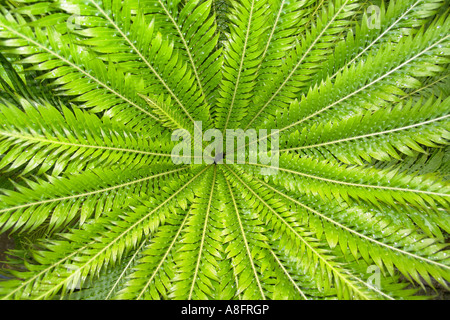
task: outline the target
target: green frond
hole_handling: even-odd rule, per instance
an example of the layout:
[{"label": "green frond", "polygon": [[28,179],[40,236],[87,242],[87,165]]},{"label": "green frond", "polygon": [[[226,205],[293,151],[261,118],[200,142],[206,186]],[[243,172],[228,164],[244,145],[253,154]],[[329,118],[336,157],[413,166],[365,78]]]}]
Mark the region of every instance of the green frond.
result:
[{"label": "green frond", "polygon": [[172,32],[168,33],[168,37],[180,43],[180,54],[184,56],[187,62],[190,66],[195,77],[198,88],[207,104],[213,102],[217,94],[214,90],[221,78],[220,70],[221,66],[221,50],[215,50],[220,36],[216,31],[217,26],[215,22],[215,16],[210,14],[212,10],[213,4],[212,0],[201,2],[197,0],[192,0],[185,4],[182,10],[178,10],[176,1],[167,2],[167,1],[158,0],[153,2],[153,6],[160,7],[171,24]]},{"label": "green frond", "polygon": [[[426,101],[419,101],[413,105],[412,100],[401,102],[390,108],[379,109],[375,111],[370,110],[353,115],[339,122],[322,122],[303,127],[302,132],[296,131],[290,134],[286,143],[281,142],[280,152],[295,152],[309,156],[324,157],[330,154],[345,163],[352,164],[356,163],[362,165],[364,160],[370,162],[372,157],[378,160],[388,161],[392,158],[401,159],[399,152],[413,157],[415,151],[426,153],[422,146],[437,147],[447,144],[449,138],[448,127],[448,112],[450,105],[450,98],[443,101],[432,97]],[[407,114],[412,116],[405,118]]]},{"label": "green frond", "polygon": [[[397,96],[406,94],[400,89],[411,88],[417,88],[422,83],[416,78],[421,77],[433,76],[444,70],[439,64],[449,63],[446,57],[450,37],[439,32],[443,28],[447,28],[450,21],[445,15],[433,22],[433,27],[424,32],[419,33],[415,36],[408,37],[395,46],[388,43],[374,55],[369,57],[363,62],[353,65],[338,75],[334,83],[328,80],[320,85],[311,88],[307,95],[302,96],[300,101],[294,100],[284,112],[279,112],[272,117],[265,119],[266,126],[270,127],[274,122],[280,133],[292,130],[300,125],[304,126],[313,121],[324,121],[343,118],[346,113],[380,108],[383,104],[395,100]],[[291,119],[298,119],[296,122]],[[387,55],[391,59],[386,59]]]},{"label": "green frond", "polygon": [[[61,291],[63,296],[66,292],[71,292],[76,286],[81,285],[89,278],[98,276],[102,269],[121,260],[121,257],[135,247],[148,236],[150,232],[155,232],[167,216],[183,209],[177,201],[175,196],[192,190],[187,188],[207,169],[203,169],[194,175],[191,174],[180,182],[175,181],[170,184],[166,184],[159,194],[138,199],[143,204],[125,211],[114,211],[110,214],[93,222],[87,222],[85,227],[63,235],[63,240],[54,240],[45,245],[45,250],[35,251],[34,258],[39,263],[26,266],[32,271],[16,273],[23,281],[11,280],[2,286],[0,293],[3,299],[14,297],[40,299],[49,298]],[[102,234],[107,236],[101,238]]]},{"label": "green frond", "polygon": [[231,262],[234,267],[233,271],[236,277],[237,286],[237,290],[236,294],[241,294],[244,299],[254,300],[255,299],[266,299],[266,294],[262,287],[264,283],[264,278],[259,270],[265,269],[261,262],[254,259],[260,260],[264,255],[265,248],[264,241],[268,239],[264,235],[264,228],[261,221],[257,220],[257,215],[244,215],[243,205],[237,205],[238,200],[229,182],[225,179],[228,190],[228,203],[232,202],[232,206],[227,206],[231,212],[226,212],[227,218],[227,226],[223,235],[225,237],[224,242],[227,246],[225,251],[227,254],[227,258],[231,258]]},{"label": "green frond", "polygon": [[417,29],[429,22],[429,18],[433,17],[444,4],[441,0],[433,0],[429,1],[415,0],[410,1],[401,0],[397,1],[389,1],[386,9],[385,3],[381,2],[379,17],[379,26],[373,27],[368,23],[373,23],[367,13],[365,12],[360,25],[356,26],[355,31],[350,30],[344,41],[341,41],[336,47],[335,52],[327,62],[323,64],[323,69],[317,73],[312,83],[320,84],[322,81],[326,81],[327,77],[333,79],[346,68],[354,63],[361,60],[370,52],[376,50],[386,42],[398,42],[403,36],[407,36],[415,33]]},{"label": "green frond", "polygon": [[441,205],[448,209],[449,194],[448,196],[449,187],[448,183],[441,181],[435,177],[424,175],[420,176],[398,173],[394,170],[382,170],[369,167],[365,168],[345,165],[329,160],[325,161],[312,158],[286,154],[280,156],[279,168],[261,164],[246,165],[253,174],[262,175],[261,168],[267,168],[277,170],[277,174],[271,176],[271,180],[289,184],[294,185],[298,191],[321,195],[324,199],[337,197],[348,201],[350,197],[356,200],[363,199],[371,202],[375,205],[380,201],[394,206],[396,201],[404,204],[406,203],[420,207],[428,205],[434,207]]},{"label": "green frond", "polygon": [[152,168],[124,173],[120,167],[114,170],[97,170],[76,175],[70,178],[59,178],[49,177],[49,181],[41,180],[33,181],[27,180],[28,187],[16,185],[17,191],[3,190],[4,195],[0,195],[2,202],[0,209],[1,216],[2,232],[12,228],[13,231],[19,229],[35,229],[47,220],[48,216],[52,216],[48,224],[50,229],[57,228],[78,217],[80,225],[93,214],[97,217],[113,209],[126,208],[132,201],[135,194],[147,194],[156,187],[159,181],[184,171],[188,168],[171,168],[167,166],[156,165]]},{"label": "green frond", "polygon": [[447,0],[298,0],[14,0],[0,4],[0,233],[16,243],[0,271],[0,300],[333,300],[337,299],[388,300],[431,299],[433,292],[450,290],[450,252],[448,242],[450,230],[450,80],[448,71],[450,50],[450,20]]},{"label": "green frond", "polygon": [[136,249],[134,253],[124,258],[122,262],[109,269],[104,270],[100,275],[98,279],[94,279],[89,282],[84,284],[83,288],[76,288],[77,290],[69,295],[66,299],[89,300],[107,300],[114,299],[123,286],[125,282],[126,277],[131,273],[133,268],[136,264],[136,260],[140,255],[148,242],[142,240],[142,244]]},{"label": "green frond", "polygon": [[6,167],[10,170],[25,166],[21,174],[25,174],[38,168],[38,175],[47,172],[51,169],[54,176],[59,175],[63,170],[66,174],[81,172],[82,170],[126,164],[131,168],[138,168],[161,160],[162,164],[171,162],[171,151],[174,145],[171,141],[163,142],[163,138],[158,142],[129,130],[121,124],[111,121],[106,117],[100,119],[96,116],[78,109],[70,110],[63,106],[58,109],[47,104],[34,107],[23,102],[23,111],[11,105],[0,105],[1,118],[0,123],[0,150],[4,155],[0,162],[0,169]]},{"label": "green frond", "polygon": [[44,73],[38,78],[42,80],[53,79],[52,84],[66,95],[77,96],[74,101],[81,102],[85,108],[90,108],[94,113],[109,109],[109,116],[118,116],[121,121],[138,130],[143,126],[155,124],[155,117],[137,103],[137,95],[136,90],[139,86],[143,86],[143,82],[129,74],[125,74],[111,64],[107,65],[99,59],[95,59],[91,52],[82,47],[76,45],[70,36],[58,32],[50,26],[37,26],[32,28],[22,16],[6,14],[0,16],[1,38],[6,40],[1,41],[1,45],[8,47],[3,53],[9,55],[20,55],[25,56],[15,63],[24,64],[34,64],[34,66],[25,69],[40,71]]},{"label": "green frond", "polygon": [[[370,293],[364,288],[347,276],[345,269],[330,257],[327,249],[322,248],[322,244],[315,239],[310,232],[307,231],[298,220],[293,217],[293,213],[287,209],[283,203],[273,198],[269,193],[253,182],[247,182],[243,180],[234,172],[230,170],[236,181],[248,190],[243,191],[243,198],[252,205],[261,216],[265,223],[269,224],[271,228],[275,230],[276,236],[281,238],[281,244],[291,254],[296,255],[301,254],[307,266],[310,276],[315,278],[316,286],[320,288],[328,289],[331,283],[326,280],[331,279],[341,290],[336,292],[339,298],[348,298],[355,295],[363,299],[369,299]],[[319,271],[316,266],[320,266]]]},{"label": "green frond", "polygon": [[[394,275],[394,266],[407,276],[409,272],[401,268],[410,261],[418,261],[420,266],[412,272],[414,279],[419,282],[417,275],[419,270],[422,277],[426,278],[430,285],[429,273],[446,286],[445,280],[450,276],[450,267],[446,258],[447,251],[442,250],[447,246],[441,241],[436,241],[431,238],[426,238],[420,231],[416,231],[413,223],[408,231],[405,227],[409,222],[402,219],[407,223],[397,223],[399,215],[392,217],[381,211],[375,214],[369,211],[363,206],[349,206],[344,203],[335,203],[335,210],[328,206],[326,214],[319,212],[316,208],[322,208],[327,204],[322,201],[313,201],[308,197],[304,197],[302,201],[297,200],[289,195],[289,191],[279,191],[272,186],[260,180],[256,180],[263,185],[297,206],[293,210],[302,213],[303,219],[309,223],[311,230],[315,230],[319,238],[325,238],[332,249],[336,247],[347,257],[351,252],[355,259],[362,258],[368,263],[372,261],[383,270],[386,268],[390,275]],[[350,212],[359,212],[356,216],[361,218],[348,220]],[[369,242],[378,248],[371,247],[370,252],[367,247]],[[425,224],[417,222],[419,226]],[[312,203],[310,206],[304,203]]]},{"label": "green frond", "polygon": [[249,105],[251,97],[251,93],[254,87],[254,80],[257,75],[258,66],[261,62],[261,58],[264,49],[260,44],[260,40],[265,39],[265,34],[268,27],[265,16],[266,12],[268,8],[266,0],[246,0],[241,3],[234,2],[229,14],[231,18],[230,33],[228,40],[224,46],[224,54],[223,79],[220,84],[220,88],[219,93],[221,97],[217,99],[216,122],[217,126],[225,130],[228,128],[235,128],[244,116]]},{"label": "green frond", "polygon": [[[146,91],[141,93],[163,94],[171,99],[173,107],[180,110],[193,124],[194,120],[205,122],[205,127],[209,120],[209,111],[205,100],[207,96],[202,85],[199,67],[204,61],[194,56],[184,36],[187,30],[182,30],[168,8],[165,1],[152,1],[148,5],[158,4],[173,23],[175,28],[181,37],[184,47],[188,49],[189,62],[192,68],[188,68],[188,63],[179,58],[181,54],[174,48],[173,39],[164,37],[159,31],[153,20],[147,21],[144,11],[139,9],[135,14],[133,10],[133,1],[128,1],[123,4],[116,1],[105,1],[100,4],[93,0],[89,0],[89,5],[85,7],[78,4],[72,6],[66,2],[57,3],[63,10],[81,15],[83,22],[87,27],[75,32],[85,39],[80,42],[97,52],[105,54],[103,60],[115,62],[120,65],[127,74],[132,74],[144,80]],[[112,48],[109,42],[100,41],[106,36],[117,37]],[[195,17],[194,12],[191,17],[186,9],[187,12],[180,12],[181,17],[188,15],[186,23],[191,23]],[[197,38],[203,36],[197,43],[194,39],[192,45],[201,45],[199,41],[207,41],[208,37],[200,33]],[[210,49],[204,48],[206,51],[202,57],[206,58]],[[197,1],[193,1],[185,8],[192,7]],[[202,14],[203,5],[197,14]],[[216,69],[217,62],[213,62]]]},{"label": "green frond", "polygon": [[170,292],[169,297],[175,299],[206,299],[211,296],[215,287],[214,282],[220,281],[215,271],[217,266],[216,257],[214,253],[215,248],[220,244],[220,233],[217,232],[212,209],[212,201],[216,184],[217,169],[215,166],[212,176],[207,176],[207,182],[202,189],[202,195],[198,195],[198,197],[191,207],[192,214],[187,222],[186,228],[182,236],[182,245],[174,256],[175,261],[175,274],[173,280],[173,285]]},{"label": "green frond", "polygon": [[262,107],[254,109],[256,112],[250,113],[246,119],[242,121],[246,128],[252,127],[258,127],[258,122],[254,122],[265,114],[270,114],[277,109],[286,108],[286,102],[293,98],[301,89],[307,85],[312,73],[326,58],[328,53],[331,52],[335,42],[339,38],[342,31],[351,26],[351,22],[348,18],[354,15],[358,4],[354,0],[330,1],[327,8],[322,7],[318,12],[313,23],[311,24],[297,44],[291,51],[283,64],[282,68],[278,69],[269,83],[264,87],[258,97],[257,105]]}]

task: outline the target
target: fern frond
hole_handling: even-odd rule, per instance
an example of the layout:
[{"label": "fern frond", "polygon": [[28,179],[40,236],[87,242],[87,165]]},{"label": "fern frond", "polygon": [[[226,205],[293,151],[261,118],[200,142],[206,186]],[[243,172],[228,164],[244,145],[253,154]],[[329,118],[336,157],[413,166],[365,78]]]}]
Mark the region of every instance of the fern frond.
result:
[{"label": "fern frond", "polygon": [[[450,268],[445,258],[447,252],[441,250],[447,246],[431,239],[426,239],[418,232],[411,230],[403,229],[404,225],[395,223],[389,219],[382,220],[378,217],[365,215],[364,219],[351,221],[345,220],[348,212],[354,210],[364,210],[353,205],[353,209],[342,204],[336,205],[337,212],[331,215],[345,221],[345,225],[335,220],[329,216],[330,212],[326,215],[265,183],[260,180],[256,180],[269,189],[299,206],[296,210],[305,209],[322,220],[322,222],[306,214],[304,219],[308,220],[312,229],[325,236],[332,249],[338,244],[344,255],[348,254],[348,247],[357,260],[359,251],[365,260],[370,256],[380,268],[386,267],[392,276],[394,272],[394,265],[408,276],[407,272],[401,269],[403,265],[408,264],[408,259],[417,260],[425,263],[424,267],[418,268],[425,278],[429,274],[436,275],[443,285],[447,285],[439,274],[449,276]],[[370,251],[363,247],[367,246],[364,241],[372,242],[378,246],[378,250],[371,249]],[[415,280],[419,282],[416,269],[414,273]],[[433,254],[428,257],[419,255],[415,252],[422,254]],[[398,247],[399,244],[403,244],[406,250]],[[406,239],[411,240],[409,244],[404,243]],[[358,232],[357,229],[364,230],[364,233]],[[412,236],[405,239],[406,234]],[[370,227],[373,231],[366,232]],[[327,225],[328,222],[335,226]],[[357,216],[364,216],[363,213]],[[350,229],[346,225],[351,225]]]},{"label": "fern frond", "polygon": [[[372,157],[378,160],[388,161],[392,158],[400,159],[399,152],[412,156],[414,151],[425,152],[421,145],[435,147],[447,144],[448,136],[448,116],[447,112],[450,106],[450,100],[441,101],[432,97],[427,102],[419,101],[413,106],[412,99],[405,103],[400,103],[393,107],[360,113],[351,116],[338,123],[332,122],[314,124],[310,127],[304,127],[301,133],[296,131],[290,135],[285,148],[280,149],[280,152],[299,152],[307,155],[320,157],[329,153],[345,163],[356,163],[362,165],[364,160],[370,161]],[[410,113],[408,118],[403,116]]]},{"label": "fern frond", "polygon": [[336,263],[329,257],[326,250],[320,247],[320,244],[292,217],[292,213],[287,210],[282,203],[273,199],[267,191],[263,191],[257,184],[251,183],[251,186],[243,180],[234,172],[230,170],[231,173],[238,182],[249,191],[244,193],[248,201],[254,202],[253,206],[257,208],[265,222],[271,224],[272,228],[276,228],[276,234],[283,238],[283,246],[290,251],[298,252],[299,249],[303,254],[303,258],[308,259],[309,272],[312,277],[315,277],[317,287],[321,289],[324,285],[326,289],[329,284],[325,281],[325,277],[331,277],[335,282],[337,287],[342,290],[336,294],[341,297],[348,297],[352,295],[356,295],[363,299],[369,299],[369,293],[358,284],[350,279],[347,275],[343,267]]},{"label": "fern frond", "polygon": [[260,38],[264,39],[267,26],[264,15],[267,10],[266,0],[260,1],[250,0],[246,0],[241,3],[235,3],[229,16],[233,17],[229,38],[229,41],[225,45],[223,73],[223,79],[220,84],[220,98],[217,99],[217,104],[216,123],[219,128],[223,128],[223,131],[230,127],[234,128],[244,116],[250,102],[251,92],[254,86],[254,80],[261,60],[261,56],[264,50],[259,43]]},{"label": "fern frond", "polygon": [[0,12],[0,232],[16,241],[1,269],[0,299],[232,300],[431,299],[430,290],[449,290],[450,268],[448,237],[450,230],[449,84],[450,22],[447,0],[400,0],[384,1],[328,0],[23,0],[2,2]]},{"label": "fern frond", "polygon": [[[398,88],[414,88],[421,84],[415,77],[433,76],[444,69],[438,65],[446,62],[446,50],[442,49],[448,47],[449,37],[440,33],[440,28],[447,28],[450,20],[444,15],[434,22],[433,27],[424,33],[419,33],[414,37],[409,37],[393,48],[389,43],[374,56],[368,57],[366,61],[341,73],[336,79],[335,83],[328,81],[310,90],[307,95],[302,97],[300,102],[293,101],[286,112],[275,118],[265,121],[265,125],[275,122],[280,133],[308,123],[320,117],[320,122],[338,118],[349,112],[360,111],[364,109],[373,109],[387,101],[393,101],[396,95],[405,94]],[[417,61],[424,64],[428,68],[420,67]],[[386,56],[390,56],[392,60],[386,60]],[[300,119],[294,122],[290,119]]]},{"label": "fern frond", "polygon": [[[257,216],[243,216],[243,211],[239,209],[235,196],[229,182],[225,179],[234,212],[227,213],[227,216],[231,216],[227,225],[224,243],[228,245],[226,247],[227,257],[231,258],[237,280],[237,294],[243,293],[243,298],[252,300],[255,299],[266,299],[266,294],[263,289],[261,277],[256,268],[256,264],[254,257],[262,254],[257,252],[264,248],[259,248],[266,238],[263,234],[263,228],[260,221],[258,221]],[[248,260],[247,265],[243,263],[243,260]],[[241,250],[243,246],[245,250]]]},{"label": "fern frond", "polygon": [[148,242],[142,240],[142,244],[136,249],[134,253],[123,259],[121,263],[116,265],[113,269],[107,269],[101,273],[100,277],[87,283],[85,283],[84,288],[76,288],[81,289],[72,293],[67,297],[68,299],[87,300],[108,300],[113,299],[123,286],[126,278],[132,271],[132,268],[136,265],[136,261],[142,252]]},{"label": "fern frond", "polygon": [[[284,101],[292,99],[299,90],[307,84],[311,74],[316,67],[323,61],[337,39],[341,31],[350,26],[351,22],[347,20],[354,12],[358,5],[352,0],[338,1],[330,2],[328,8],[317,14],[316,25],[312,25],[301,42],[292,49],[290,54],[283,66],[282,70],[278,71],[274,78],[268,86],[262,89],[264,91],[257,96],[261,98],[257,102],[258,108],[252,113],[242,122],[246,129],[252,126],[258,127],[257,123],[253,124],[262,114],[269,113],[277,108],[282,108],[286,105]],[[285,97],[284,92],[290,93]],[[304,64],[308,68],[301,68]]]},{"label": "fern frond", "polygon": [[49,228],[56,228],[71,221],[79,214],[80,225],[95,212],[96,218],[101,214],[109,211],[113,208],[124,208],[131,202],[133,194],[138,193],[146,194],[156,186],[149,184],[154,179],[173,175],[187,168],[169,168],[162,166],[152,168],[124,174],[119,168],[115,170],[96,170],[92,172],[86,172],[67,179],[50,178],[49,181],[28,181],[29,188],[17,185],[18,192],[3,190],[4,195],[0,196],[3,201],[0,211],[3,230],[20,228],[24,230],[28,228],[34,229],[44,222],[50,215]]},{"label": "fern frond", "polygon": [[346,39],[336,46],[336,50],[331,59],[324,64],[324,68],[318,73],[312,83],[321,84],[319,83],[326,80],[328,75],[332,80],[342,71],[363,58],[370,52],[375,50],[381,46],[384,42],[398,42],[403,36],[407,36],[415,32],[420,27],[428,23],[428,19],[434,16],[443,4],[441,0],[424,1],[420,0],[406,1],[401,0],[399,1],[390,1],[387,8],[381,3],[379,16],[380,26],[375,28],[369,25],[370,18],[365,14],[362,18],[361,26],[355,27],[355,35],[352,34],[353,30],[347,35]]},{"label": "fern frond", "polygon": [[50,27],[44,29],[37,27],[33,29],[27,25],[26,20],[20,16],[13,17],[10,13],[0,16],[0,25],[2,29],[0,37],[4,39],[1,44],[10,48],[3,52],[9,55],[26,55],[19,63],[25,64],[30,63],[36,65],[30,70],[37,70],[45,73],[39,79],[54,79],[53,84],[61,88],[66,95],[77,95],[76,101],[84,102],[86,108],[91,108],[95,113],[108,109],[111,116],[119,115],[121,120],[138,130],[146,125],[155,126],[155,117],[136,102],[136,93],[132,94],[136,87],[136,79],[131,75],[125,75],[110,64],[108,69],[99,59],[94,59],[88,51],[74,44],[70,37],[59,33]]},{"label": "fern frond", "polygon": [[[94,223],[87,223],[85,228],[76,230],[72,233],[63,235],[67,241],[59,240],[46,245],[46,250],[37,252],[35,258],[40,264],[27,266],[34,272],[24,272],[18,275],[23,281],[12,280],[1,288],[2,298],[19,297],[25,297],[37,299],[51,298],[61,290],[63,294],[72,290],[79,282],[83,283],[88,277],[97,276],[101,270],[109,264],[121,259],[122,255],[144,240],[146,235],[157,230],[160,224],[171,211],[167,206],[165,210],[159,210],[168,204],[173,208],[178,205],[175,197],[187,189],[206,169],[202,169],[181,183],[174,183],[170,189],[167,184],[165,189],[133,210],[115,212],[98,220]],[[99,237],[102,233],[108,237]],[[9,288],[5,293],[4,288]],[[32,289],[31,296],[29,290]]]},{"label": "fern frond", "polygon": [[[255,174],[261,175],[260,168],[268,168],[280,171],[272,180],[280,181],[281,177],[290,177],[287,181],[293,182],[298,181],[297,185],[298,191],[303,191],[322,194],[324,198],[331,197],[342,198],[346,201],[350,197],[357,199],[365,199],[376,204],[378,200],[388,204],[395,205],[394,200],[404,203],[421,206],[427,203],[432,206],[441,205],[448,208],[448,184],[440,181],[434,177],[408,175],[397,173],[393,169],[389,172],[373,168],[355,167],[345,166],[333,161],[322,161],[308,157],[301,157],[297,155],[280,155],[279,168],[268,165],[258,164],[248,165]],[[367,189],[372,190],[367,193]],[[308,187],[304,186],[307,182]]]},{"label": "fern frond", "polygon": [[[164,39],[161,33],[155,30],[155,22],[147,22],[143,12],[139,10],[136,14],[132,13],[131,0],[118,6],[116,1],[104,1],[100,4],[93,0],[89,0],[89,9],[81,10],[81,4],[76,5],[87,26],[93,20],[92,27],[86,28],[76,33],[87,38],[83,43],[94,47],[95,51],[107,52],[105,59],[118,63],[123,67],[125,72],[139,76],[147,69],[152,78],[145,76],[147,90],[152,90],[146,93],[161,94],[162,91],[173,100],[173,107],[179,109],[193,124],[196,120],[205,122],[205,127],[209,120],[209,111],[205,103],[205,94],[202,89],[197,93],[197,86],[192,86],[193,82],[201,83],[196,65],[190,50],[188,52],[190,62],[194,67],[195,78],[188,69],[187,64],[177,57],[181,54],[174,51],[174,47],[169,39]],[[117,46],[112,53],[110,47],[105,48],[108,44],[98,40],[109,34],[118,36],[119,41],[115,42]],[[59,5],[64,9],[74,11],[67,2],[63,2]],[[169,14],[164,1],[158,1],[159,5]],[[102,27],[98,27],[98,16],[103,19]],[[185,38],[183,38],[185,46],[188,45]],[[175,23],[174,17],[169,16]],[[176,29],[180,30],[176,23]]]}]

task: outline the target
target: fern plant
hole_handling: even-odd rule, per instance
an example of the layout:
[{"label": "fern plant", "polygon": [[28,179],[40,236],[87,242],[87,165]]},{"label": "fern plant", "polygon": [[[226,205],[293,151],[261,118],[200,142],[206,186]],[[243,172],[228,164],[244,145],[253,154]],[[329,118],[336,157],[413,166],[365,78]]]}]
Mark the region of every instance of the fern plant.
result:
[{"label": "fern plant", "polygon": [[[413,299],[424,285],[448,287],[450,264],[447,242],[450,229],[449,208],[449,88],[450,22],[447,0],[399,0],[370,2],[353,0],[3,0],[0,9],[1,80],[0,85],[0,231],[15,239],[16,248],[1,273],[8,279],[0,282],[0,295],[4,299]],[[279,167],[257,163],[209,163],[175,164],[171,157],[173,130],[182,129],[193,134],[201,121],[203,129],[279,129]],[[263,174],[262,169],[276,169],[276,174]],[[269,133],[264,137],[273,142],[274,135]]]}]

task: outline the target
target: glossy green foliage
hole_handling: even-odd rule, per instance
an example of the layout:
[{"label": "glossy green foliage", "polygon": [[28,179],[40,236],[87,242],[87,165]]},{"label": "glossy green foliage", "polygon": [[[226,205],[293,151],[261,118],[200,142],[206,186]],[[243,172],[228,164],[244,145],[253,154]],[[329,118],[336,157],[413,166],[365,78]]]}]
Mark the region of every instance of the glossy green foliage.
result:
[{"label": "glossy green foliage", "polygon": [[[7,0],[0,7],[0,232],[14,238],[16,246],[1,273],[7,280],[0,281],[0,299],[428,299],[437,285],[447,291],[450,278],[449,240],[450,115],[450,19],[446,0],[398,0],[370,2],[351,0]],[[176,143],[170,138],[175,129],[193,134],[202,122],[202,129],[267,129],[267,135],[258,138],[274,140],[272,129],[279,129],[279,163],[229,163],[227,153],[223,164],[175,164],[171,155]],[[373,25],[371,4],[379,8],[379,24]],[[428,293],[418,291],[428,285]]]}]

